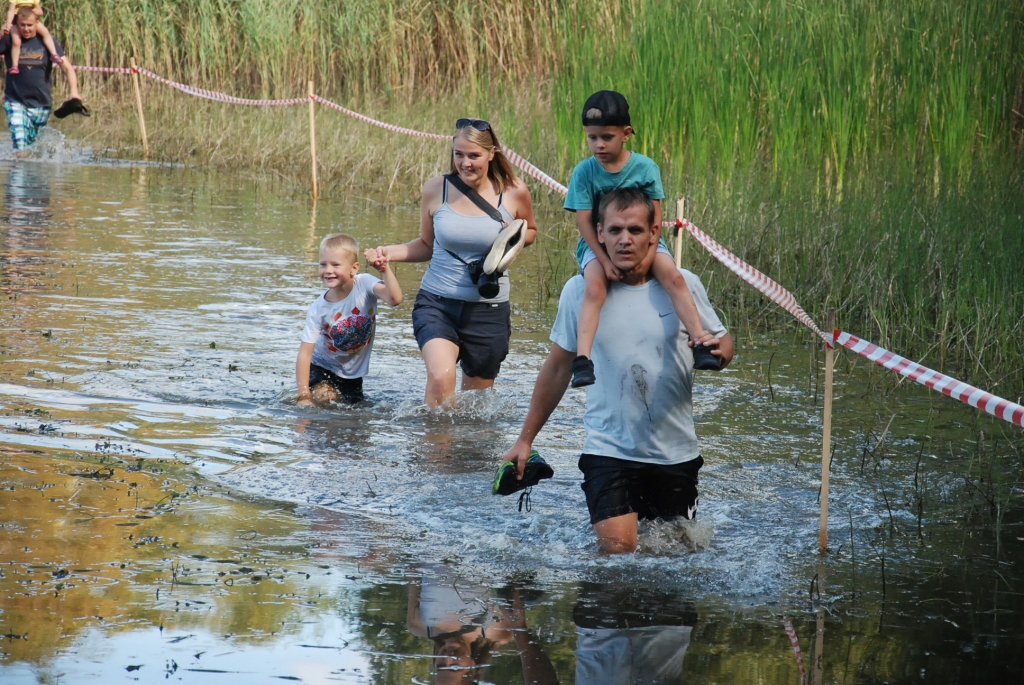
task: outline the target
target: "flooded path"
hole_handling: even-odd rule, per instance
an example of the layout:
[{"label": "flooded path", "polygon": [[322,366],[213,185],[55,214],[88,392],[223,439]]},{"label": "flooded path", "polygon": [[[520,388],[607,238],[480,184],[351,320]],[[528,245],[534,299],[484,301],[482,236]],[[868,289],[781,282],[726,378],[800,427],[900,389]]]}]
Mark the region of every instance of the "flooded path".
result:
[{"label": "flooded path", "polygon": [[421,404],[424,376],[408,315],[423,267],[398,265],[407,305],[381,310],[364,405],[331,411],[294,405],[294,362],[306,306],[319,292],[314,262],[320,236],[343,229],[365,246],[412,238],[418,209],[354,197],[317,208],[249,181],[180,169],[0,163],[0,676],[3,683],[88,683],[105,681],[247,683],[608,682],[653,682],[800,683],[800,667],[784,625],[791,624],[812,682],[986,682],[1024,672],[1024,505],[1020,430],[840,354],[837,385],[830,558],[820,567],[816,556],[820,465],[820,354],[799,342],[766,338],[731,321],[739,355],[727,373],[699,376],[695,407],[705,456],[698,524],[649,526],[639,554],[611,559],[595,551],[575,463],[582,443],[583,394],[570,391],[536,443],[557,474],[533,492],[530,512],[488,492],[495,462],[519,431],[555,312],[543,284],[560,277],[540,251],[529,251],[513,268],[513,348],[494,392],[461,395],[457,410],[431,413]]}]

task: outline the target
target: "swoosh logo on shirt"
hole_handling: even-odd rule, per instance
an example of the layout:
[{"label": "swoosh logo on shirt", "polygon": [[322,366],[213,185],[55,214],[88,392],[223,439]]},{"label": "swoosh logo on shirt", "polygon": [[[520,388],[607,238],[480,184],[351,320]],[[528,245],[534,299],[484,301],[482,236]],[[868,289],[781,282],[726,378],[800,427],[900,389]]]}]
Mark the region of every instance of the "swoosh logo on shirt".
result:
[{"label": "swoosh logo on shirt", "polygon": [[674,313],[674,309],[673,311],[671,311],[664,313],[659,312],[659,317],[662,318],[663,318],[670,315]]}]

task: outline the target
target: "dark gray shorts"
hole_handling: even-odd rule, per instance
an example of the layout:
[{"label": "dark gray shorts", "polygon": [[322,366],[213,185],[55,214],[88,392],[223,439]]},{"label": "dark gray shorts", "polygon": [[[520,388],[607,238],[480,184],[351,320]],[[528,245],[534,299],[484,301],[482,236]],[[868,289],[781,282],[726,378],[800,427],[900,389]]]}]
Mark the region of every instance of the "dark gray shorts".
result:
[{"label": "dark gray shorts", "polygon": [[309,387],[312,388],[320,383],[325,382],[333,386],[335,390],[341,394],[344,401],[350,405],[364,400],[363,387],[363,377],[350,379],[340,377],[329,370],[314,364],[310,365]]},{"label": "dark gray shorts", "polygon": [[695,518],[698,499],[698,472],[704,463],[702,457],[672,465],[657,465],[609,457],[582,454],[578,465],[585,477],[581,486],[584,491],[592,525],[606,519],[637,512],[639,520],[660,518],[668,521],[681,516],[687,519]]},{"label": "dark gray shorts", "polygon": [[460,366],[466,376],[492,380],[497,377],[502,362],[508,354],[511,332],[510,303],[506,302],[497,303],[465,301],[439,296],[420,289],[412,313],[412,319],[416,340],[421,350],[429,340],[440,338],[458,345]]}]

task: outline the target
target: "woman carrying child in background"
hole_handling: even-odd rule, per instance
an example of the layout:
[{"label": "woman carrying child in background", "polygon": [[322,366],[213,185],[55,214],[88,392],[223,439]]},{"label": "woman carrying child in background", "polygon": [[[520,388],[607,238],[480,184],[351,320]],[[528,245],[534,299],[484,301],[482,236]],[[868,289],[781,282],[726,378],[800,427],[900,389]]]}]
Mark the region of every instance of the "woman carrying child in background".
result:
[{"label": "woman carrying child in background", "polygon": [[[8,73],[15,75],[20,73],[19,67],[22,39],[18,32],[12,30],[19,9],[26,7],[31,8],[37,19],[42,17],[43,13],[39,0],[10,0],[9,9],[5,22],[0,30],[0,38],[10,33],[12,42],[11,57],[12,64]],[[59,54],[52,36],[42,22],[38,21],[36,25],[36,33],[41,39],[50,55],[51,61],[55,64],[60,65],[63,59]]]},{"label": "woman carrying child in background", "polygon": [[490,124],[482,119],[458,119],[453,140],[450,173],[427,180],[422,192],[420,236],[408,243],[377,248],[391,262],[430,262],[412,312],[414,332],[428,372],[425,400],[430,407],[437,407],[455,394],[457,362],[463,369],[462,391],[491,388],[510,347],[511,327],[509,298],[510,284],[504,269],[522,246],[533,243],[537,232],[531,196],[526,186],[517,178]]}]

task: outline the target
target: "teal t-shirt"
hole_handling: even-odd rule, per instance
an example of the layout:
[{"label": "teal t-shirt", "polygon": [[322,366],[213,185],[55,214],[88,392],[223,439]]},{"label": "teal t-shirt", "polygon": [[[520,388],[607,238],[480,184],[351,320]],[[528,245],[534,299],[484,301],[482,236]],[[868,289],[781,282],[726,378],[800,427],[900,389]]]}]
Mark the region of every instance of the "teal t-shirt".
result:
[{"label": "teal t-shirt", "polygon": [[[641,188],[653,200],[663,200],[665,196],[659,167],[652,159],[636,152],[631,152],[628,160],[621,170],[615,173],[608,172],[594,156],[579,163],[573,171],[564,205],[564,209],[574,212],[578,210],[592,210],[595,221],[599,203],[604,194],[618,188]],[[589,248],[581,236],[577,245],[577,261],[582,261],[581,254]]]}]

